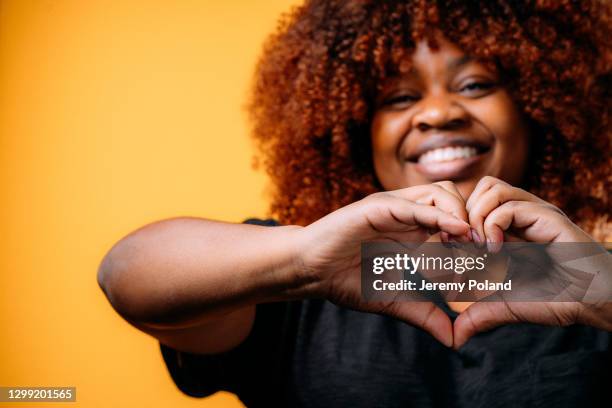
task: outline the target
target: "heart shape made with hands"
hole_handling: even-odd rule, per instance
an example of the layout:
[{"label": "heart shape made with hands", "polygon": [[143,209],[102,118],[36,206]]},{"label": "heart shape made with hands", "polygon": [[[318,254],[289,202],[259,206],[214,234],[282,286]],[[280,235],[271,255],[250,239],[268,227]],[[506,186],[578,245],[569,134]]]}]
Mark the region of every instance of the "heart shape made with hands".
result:
[{"label": "heart shape made with hands", "polygon": [[[454,184],[448,181],[435,183],[466,205],[463,211],[455,202],[454,208],[446,207],[447,210],[470,225],[470,230],[463,236],[452,236],[442,231],[439,238],[444,242],[473,242],[479,247],[486,246],[489,251],[494,253],[499,252],[503,243],[517,241],[541,243],[566,242],[595,242],[591,237],[570,221],[560,209],[532,194],[496,178],[488,176],[480,180],[466,202]],[[452,344],[455,349],[460,348],[475,334],[506,324],[525,322],[547,325],[564,326],[576,323],[587,324],[607,330],[612,330],[612,303],[608,303],[602,307],[592,307],[579,302],[505,302],[487,301],[451,306],[461,312],[449,328],[447,322],[440,321],[436,323],[438,329],[451,330]],[[428,199],[431,203],[443,209],[443,200]],[[612,265],[607,257],[602,263]]]}]

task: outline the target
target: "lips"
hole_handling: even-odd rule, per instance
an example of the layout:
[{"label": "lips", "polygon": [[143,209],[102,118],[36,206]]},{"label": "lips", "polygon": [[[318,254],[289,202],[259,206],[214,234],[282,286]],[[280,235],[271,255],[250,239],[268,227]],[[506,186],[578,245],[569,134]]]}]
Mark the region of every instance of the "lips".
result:
[{"label": "lips", "polygon": [[418,157],[417,161],[424,164],[431,163],[436,163],[468,158],[478,155],[478,151],[475,147],[469,146],[457,146],[453,147],[449,146],[430,150],[429,150]]},{"label": "lips", "polygon": [[438,149],[458,147],[466,147],[475,149],[477,154],[481,154],[484,153],[490,149],[490,144],[476,139],[459,135],[455,136],[435,135],[430,137],[429,137],[418,146],[413,153],[409,153],[407,160],[411,162],[418,162],[421,156]]},{"label": "lips", "polygon": [[460,179],[470,175],[491,149],[491,144],[470,137],[459,135],[454,136],[442,135],[433,135],[421,143],[412,153],[407,156],[407,161],[412,164],[416,170],[432,181]]}]

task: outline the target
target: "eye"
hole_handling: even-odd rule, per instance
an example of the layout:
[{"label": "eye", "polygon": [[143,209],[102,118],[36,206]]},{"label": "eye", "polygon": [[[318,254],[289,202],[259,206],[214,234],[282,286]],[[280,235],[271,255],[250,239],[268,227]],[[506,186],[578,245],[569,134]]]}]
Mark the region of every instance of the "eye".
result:
[{"label": "eye", "polygon": [[471,96],[483,96],[487,94],[492,89],[497,85],[492,82],[480,82],[476,81],[474,82],[470,82],[465,85],[458,90],[462,93],[467,93]]},{"label": "eye", "polygon": [[382,102],[382,106],[394,108],[401,108],[419,100],[419,96],[414,95],[402,94],[400,95],[393,96],[386,99]]}]

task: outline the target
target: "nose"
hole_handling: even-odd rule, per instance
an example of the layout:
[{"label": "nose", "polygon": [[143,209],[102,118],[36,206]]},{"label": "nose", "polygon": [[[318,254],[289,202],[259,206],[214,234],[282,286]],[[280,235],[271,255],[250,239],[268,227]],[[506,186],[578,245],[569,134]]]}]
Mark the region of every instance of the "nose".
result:
[{"label": "nose", "polygon": [[449,95],[442,93],[443,94],[430,95],[420,100],[421,108],[413,115],[413,127],[417,128],[421,131],[425,131],[431,128],[448,129],[454,129],[463,126],[468,123],[469,117],[468,113],[461,105],[456,103]]}]

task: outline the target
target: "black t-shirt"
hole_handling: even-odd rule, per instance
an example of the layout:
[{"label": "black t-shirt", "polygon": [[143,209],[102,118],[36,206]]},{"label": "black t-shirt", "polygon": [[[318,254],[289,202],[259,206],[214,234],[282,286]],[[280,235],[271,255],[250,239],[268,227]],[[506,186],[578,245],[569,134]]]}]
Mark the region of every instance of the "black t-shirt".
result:
[{"label": "black t-shirt", "polygon": [[[160,343],[163,358],[174,381],[180,390],[193,397],[204,397],[221,390],[233,392],[249,407],[266,407],[276,406],[299,407],[563,407],[611,406],[609,390],[612,385],[612,334],[588,326],[552,327],[523,323],[503,326],[475,336],[458,351],[446,348],[426,332],[390,317],[341,308],[323,299],[257,304],[255,322],[248,339],[230,351],[214,355],[202,355],[180,352]],[[278,224],[272,220],[249,219],[248,223],[273,226]],[[453,319],[458,315],[441,302],[441,306]]]}]

